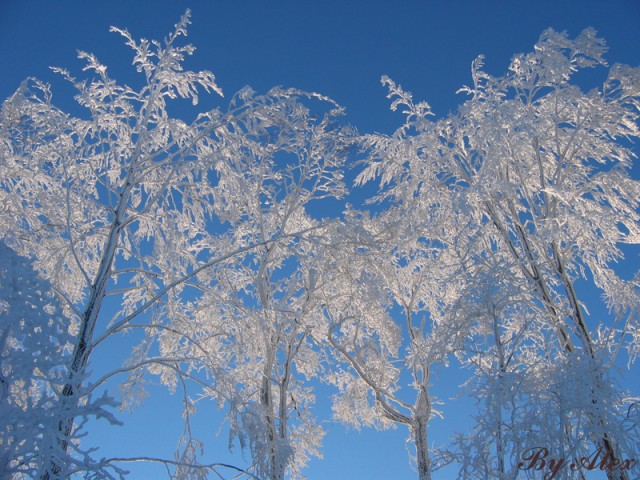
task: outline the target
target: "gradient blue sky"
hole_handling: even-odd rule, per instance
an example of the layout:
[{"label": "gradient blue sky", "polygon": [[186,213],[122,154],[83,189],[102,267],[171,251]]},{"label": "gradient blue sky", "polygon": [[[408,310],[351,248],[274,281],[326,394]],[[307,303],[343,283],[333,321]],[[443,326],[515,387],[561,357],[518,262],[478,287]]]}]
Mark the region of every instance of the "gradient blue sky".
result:
[{"label": "gradient blue sky", "polygon": [[[54,96],[64,108],[73,91],[49,71],[49,66],[65,67],[80,75],[81,62],[74,57],[77,49],[93,52],[110,68],[111,75],[127,83],[134,83],[130,52],[119,36],[107,32],[110,25],[126,28],[136,37],[161,38],[169,31],[188,7],[193,13],[189,39],[198,49],[186,66],[213,71],[227,98],[247,84],[261,93],[278,84],[326,94],[347,108],[347,121],[363,132],[390,132],[402,122],[401,114],[388,111],[389,104],[379,80],[384,73],[432,105],[436,115],[445,115],[464,99],[455,90],[470,81],[470,64],[477,55],[485,54],[487,71],[496,75],[504,71],[512,54],[530,50],[542,31],[548,27],[567,31],[574,37],[585,27],[594,26],[610,47],[609,61],[640,65],[640,0],[578,1],[418,1],[279,0],[193,1],[60,1],[0,0],[0,101],[10,95],[28,75],[53,82]],[[323,461],[313,461],[306,473],[310,480],[332,479],[407,480],[415,477],[407,462],[405,443],[407,432],[401,429],[389,432],[355,431],[327,422]],[[89,441],[102,446],[104,455],[171,455],[180,431],[179,397],[169,397],[160,389],[133,415],[121,414],[125,427],[105,428],[99,424],[93,431]],[[461,402],[451,402],[444,420],[433,420],[430,442],[441,446],[454,429],[465,429],[465,412]],[[443,400],[454,394],[463,377],[447,371],[434,376],[434,390]],[[228,455],[226,432],[223,427],[218,442],[206,445],[207,459],[241,464],[242,457]],[[219,430],[214,407],[206,406],[207,415],[199,415],[196,429],[208,439]],[[320,388],[318,417],[329,418],[329,389]],[[160,478],[162,469],[136,468],[134,478]],[[94,370],[113,359],[114,352],[105,349],[95,358]],[[212,97],[200,106],[205,107],[222,101]],[[454,478],[446,470],[434,478]]]}]

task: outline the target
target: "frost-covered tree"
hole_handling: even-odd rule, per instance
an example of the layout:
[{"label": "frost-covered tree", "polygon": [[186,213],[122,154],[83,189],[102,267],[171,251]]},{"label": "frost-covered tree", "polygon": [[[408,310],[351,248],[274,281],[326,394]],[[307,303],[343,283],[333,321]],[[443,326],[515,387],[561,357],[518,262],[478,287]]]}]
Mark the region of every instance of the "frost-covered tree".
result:
[{"label": "frost-covered tree", "polygon": [[[234,267],[232,258],[256,249],[258,259],[274,243],[301,236],[309,227],[299,211],[308,191],[315,199],[337,191],[332,180],[339,182],[340,173],[330,173],[347,133],[331,136],[334,105],[322,121],[315,122],[303,98],[317,105],[323,98],[277,88],[261,96],[246,88],[233,97],[227,108],[203,111],[191,122],[171,117],[166,109],[171,99],[182,98],[197,104],[199,91],[222,93],[210,71],[194,72],[183,70],[183,61],[195,48],[180,45],[180,38],[187,35],[188,11],[164,42],[136,40],[126,31],[114,28],[134,51],[133,63],[141,79],[139,88],[118,84],[94,55],[80,52],[90,76],[80,81],[64,70],[56,69],[76,90],[80,114],[72,115],[55,106],[49,85],[30,78],[3,104],[0,120],[0,194],[2,238],[20,254],[34,257],[34,269],[48,282],[61,303],[71,350],[65,362],[55,430],[49,438],[57,442],[56,450],[40,452],[45,466],[41,478],[68,478],[75,470],[70,459],[76,454],[71,444],[76,435],[82,409],[94,389],[117,373],[137,372],[141,366],[154,364],[159,372],[181,368],[189,359],[168,357],[169,348],[129,363],[90,385],[85,375],[94,350],[117,340],[117,335],[137,328],[152,338],[177,337],[181,343],[196,341],[188,335],[190,328],[177,332],[181,307],[223,276],[213,270]],[[286,185],[296,194],[284,211],[278,181],[289,174],[294,179]],[[272,202],[274,223],[254,223],[263,202]],[[250,182],[246,175],[264,179],[249,196],[243,195]],[[106,301],[119,306],[114,315],[102,307]],[[137,393],[125,390],[125,401],[135,400]],[[269,254],[263,268],[277,268]],[[124,387],[137,388],[136,382],[129,379]],[[246,285],[226,283],[240,289]]]},{"label": "frost-covered tree", "polygon": [[300,260],[292,257],[291,245],[274,245],[263,249],[235,264],[234,272],[221,285],[225,290],[206,293],[198,309],[199,332],[195,333],[196,338],[208,338],[203,344],[206,351],[205,363],[211,366],[207,376],[212,386],[205,388],[203,397],[215,399],[227,412],[226,417],[231,428],[229,441],[230,448],[236,444],[249,451],[252,461],[251,469],[258,478],[281,480],[285,478],[302,478],[302,470],[311,456],[321,457],[320,447],[324,431],[312,412],[315,397],[311,381],[318,378],[323,370],[322,354],[314,346],[311,336],[315,311],[313,276],[301,266],[290,266]]},{"label": "frost-covered tree", "polygon": [[[506,382],[500,378],[509,368],[504,359],[529,354],[528,367],[547,365],[536,373],[546,376],[531,393],[531,402],[549,401],[543,418],[529,417],[526,427],[558,456],[579,457],[594,446],[615,459],[637,456],[638,429],[629,427],[626,416],[633,401],[614,385],[614,365],[626,348],[631,362],[636,358],[639,345],[637,313],[639,295],[637,278],[625,279],[614,266],[623,259],[621,244],[638,244],[640,221],[638,210],[640,183],[629,174],[635,156],[630,142],[639,136],[640,70],[615,64],[600,87],[585,92],[571,80],[584,68],[604,66],[605,43],[589,28],[573,40],[550,29],[543,33],[531,54],[515,55],[506,74],[496,78],[482,70],[482,57],[472,65],[473,85],[461,90],[471,96],[456,112],[440,120],[431,121],[429,104],[413,102],[411,95],[386,78],[394,102],[392,107],[405,106],[408,120],[393,136],[371,135],[367,143],[377,154],[359,179],[365,181],[380,176],[386,197],[406,205],[416,204],[437,209],[442,205],[454,205],[451,215],[468,217],[477,227],[472,236],[485,253],[475,252],[475,262],[490,258],[496,269],[469,269],[474,290],[482,292],[506,282],[507,305],[500,300],[492,308],[490,296],[467,303],[469,322],[483,303],[491,308],[483,314],[488,323],[494,322],[497,334],[491,335],[491,366],[480,365],[491,377],[485,377],[485,398],[501,396]],[[579,292],[586,283],[599,290],[610,314],[589,315],[592,298]],[[494,443],[486,460],[500,465],[502,446]],[[506,415],[517,415],[525,406],[520,401],[506,406]],[[492,416],[490,426],[478,425],[492,431],[497,442],[499,416]],[[609,479],[628,478],[627,473],[619,469],[608,469]],[[494,476],[505,479],[509,468],[504,464]],[[510,384],[512,399],[518,394],[518,382]],[[526,339],[513,338],[521,329]]]},{"label": "frost-covered tree", "polygon": [[116,422],[109,410],[115,403],[107,396],[88,396],[85,402],[76,409],[76,415],[83,420],[69,440],[76,457],[69,459],[56,440],[61,409],[65,408],[62,395],[66,376],[66,363],[69,359],[73,340],[58,302],[49,284],[37,275],[30,259],[18,255],[1,240],[0,242],[0,468],[0,477],[17,479],[38,478],[45,475],[49,458],[56,457],[59,464],[66,463],[69,470],[94,469],[99,475],[109,475],[108,470],[118,470],[92,461],[79,441],[84,432],[82,426],[88,417],[103,417]]},{"label": "frost-covered tree", "polygon": [[23,478],[34,477],[43,472],[41,454],[56,446],[46,444],[51,441],[50,434],[56,430],[55,413],[58,403],[56,394],[64,380],[63,370],[65,351],[69,337],[50,289],[43,280],[36,275],[27,259],[18,255],[4,243],[0,241],[0,447],[0,475],[4,478]]},{"label": "frost-covered tree", "polygon": [[[163,354],[188,359],[183,371],[196,372],[204,387],[199,399],[212,398],[226,410],[231,432],[230,444],[237,442],[251,452],[252,470],[258,477],[267,479],[300,478],[302,469],[311,456],[319,456],[323,430],[311,411],[315,398],[309,381],[318,377],[323,369],[322,353],[314,346],[311,337],[318,321],[317,275],[311,267],[316,246],[326,240],[326,221],[313,218],[308,211],[311,203],[343,195],[342,166],[353,138],[349,131],[335,126],[335,116],[341,112],[333,107],[316,120],[299,103],[283,104],[283,122],[272,123],[262,136],[246,130],[242,136],[255,142],[240,149],[229,148],[223,160],[228,166],[223,170],[213,196],[226,199],[213,207],[229,226],[227,233],[232,244],[249,242],[257,247],[233,257],[216,268],[198,275],[193,284],[199,291],[197,298],[185,304],[171,316],[170,325],[175,332],[187,332],[194,341],[184,344],[179,336],[166,331],[157,338]],[[178,379],[173,369],[156,370],[169,386]],[[243,191],[242,196],[222,196],[225,191]],[[241,145],[240,139],[229,144]]]},{"label": "frost-covered tree", "polygon": [[548,345],[554,343],[555,333],[548,330],[538,321],[540,312],[529,307],[528,284],[507,268],[498,254],[481,258],[470,256],[464,278],[464,288],[454,308],[455,314],[466,327],[466,340],[457,352],[458,358],[474,372],[465,385],[467,393],[477,401],[478,410],[474,415],[475,424],[470,433],[456,435],[453,449],[443,453],[446,461],[456,461],[459,465],[461,478],[514,478],[520,475],[535,475],[539,472],[518,472],[517,459],[530,448],[549,444],[549,439],[564,435],[548,418],[557,414],[552,393],[551,380],[554,362],[552,355],[544,355]]},{"label": "frost-covered tree", "polygon": [[[339,389],[334,404],[334,415],[336,419],[358,428],[365,426],[384,428],[403,426],[409,430],[410,455],[421,480],[430,479],[433,471],[433,454],[429,446],[428,426],[431,418],[438,413],[433,407],[435,398],[431,391],[433,380],[431,372],[445,365],[455,350],[456,340],[448,335],[453,329],[447,312],[458,297],[456,275],[460,263],[443,248],[443,239],[436,239],[437,224],[442,233],[453,231],[453,217],[432,218],[432,238],[425,237],[423,228],[407,220],[406,211],[394,208],[372,218],[352,213],[348,214],[348,220],[333,233],[336,241],[323,250],[321,269],[323,277],[323,305],[326,322],[326,340],[334,351],[336,364],[328,379]],[[461,330],[456,330],[454,337],[464,335]]]}]

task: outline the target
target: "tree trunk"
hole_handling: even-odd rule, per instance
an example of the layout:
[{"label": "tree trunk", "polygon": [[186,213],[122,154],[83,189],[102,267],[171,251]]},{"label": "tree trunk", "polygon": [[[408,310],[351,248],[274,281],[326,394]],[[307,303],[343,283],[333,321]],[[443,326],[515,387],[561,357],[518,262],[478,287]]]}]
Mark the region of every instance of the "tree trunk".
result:
[{"label": "tree trunk", "polygon": [[412,430],[416,452],[416,459],[418,475],[419,480],[431,480],[431,467],[428,450],[427,435],[427,420],[420,418],[415,420],[414,424],[411,426]]},{"label": "tree trunk", "polygon": [[265,417],[264,419],[267,432],[268,450],[268,470],[269,480],[284,480],[285,465],[283,465],[280,449],[280,441],[274,411],[274,407],[271,378],[272,370],[275,360],[275,354],[272,349],[268,347],[267,359],[264,370],[260,394],[260,399]]},{"label": "tree trunk", "polygon": [[[105,244],[105,249],[83,313],[78,340],[74,348],[68,374],[67,381],[63,388],[62,395],[62,411],[68,412],[66,417],[60,419],[58,425],[58,443],[62,454],[66,454],[68,450],[69,440],[72,434],[75,417],[74,412],[78,405],[80,399],[77,395],[82,387],[82,379],[90,354],[90,347],[97,321],[106,292],[107,283],[111,276],[113,263],[124,224],[123,219],[131,186],[128,182],[122,192],[109,235]],[[61,466],[56,463],[55,459],[49,457],[45,472],[42,476],[41,480],[50,480],[51,476],[55,479],[59,478],[61,471]]]}]

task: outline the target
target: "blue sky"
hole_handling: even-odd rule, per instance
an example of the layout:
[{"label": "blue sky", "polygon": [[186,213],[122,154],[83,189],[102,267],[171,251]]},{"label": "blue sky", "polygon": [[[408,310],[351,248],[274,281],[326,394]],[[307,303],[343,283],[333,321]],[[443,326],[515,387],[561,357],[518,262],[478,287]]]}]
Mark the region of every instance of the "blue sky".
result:
[{"label": "blue sky", "polygon": [[[486,55],[486,69],[493,74],[503,73],[513,53],[529,51],[544,28],[552,27],[575,36],[584,28],[592,25],[608,42],[610,63],[640,64],[640,4],[637,0],[579,1],[418,1],[279,0],[193,1],[60,1],[0,0],[0,100],[10,95],[28,75],[53,82],[54,95],[65,108],[72,92],[66,84],[50,72],[49,66],[65,67],[78,74],[83,64],[75,57],[77,49],[95,53],[124,84],[134,82],[129,50],[118,36],[107,31],[110,25],[126,28],[136,37],[161,38],[170,31],[187,8],[193,11],[189,39],[198,49],[188,63],[188,68],[212,70],[227,99],[246,84],[261,92],[278,85],[320,92],[334,99],[348,109],[346,120],[363,133],[392,131],[403,121],[399,113],[392,113],[379,79],[384,73],[414,93],[415,98],[429,101],[438,117],[456,108],[463,98],[454,92],[470,81],[470,64],[478,54]],[[350,431],[328,422],[323,461],[313,461],[306,473],[310,480],[331,479],[405,480],[416,477],[407,464],[405,445],[407,432],[401,429],[389,432]],[[158,390],[137,413],[120,415],[126,426],[121,428],[95,428],[91,440],[108,454],[121,456],[154,453],[170,456],[180,430],[179,399]],[[430,442],[443,445],[453,430],[464,428],[464,409],[455,401],[447,410],[446,419],[433,421]],[[436,373],[434,391],[444,399],[453,394],[462,376]],[[242,461],[226,452],[226,435],[223,429],[218,443],[206,446],[211,461]],[[218,431],[214,409],[209,405],[210,416],[202,415],[197,427],[205,437]],[[328,390],[321,388],[318,416],[328,418]],[[139,470],[133,478],[152,478],[162,470]],[[96,367],[113,354],[107,348],[96,361]],[[207,102],[225,104],[213,96]],[[435,478],[450,478],[446,471]]]}]

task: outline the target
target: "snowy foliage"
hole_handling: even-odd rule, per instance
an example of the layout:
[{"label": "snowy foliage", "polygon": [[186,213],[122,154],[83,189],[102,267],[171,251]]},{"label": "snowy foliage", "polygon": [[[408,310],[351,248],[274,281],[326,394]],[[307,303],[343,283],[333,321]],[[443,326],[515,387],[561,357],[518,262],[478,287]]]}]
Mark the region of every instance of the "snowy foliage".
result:
[{"label": "snowy foliage", "polygon": [[[56,462],[67,477],[71,472],[91,470],[100,477],[109,476],[108,470],[92,461],[79,442],[82,428],[78,428],[71,440],[74,456],[70,459],[59,447],[58,421],[66,415],[62,401],[62,390],[66,377],[66,363],[70,356],[70,347],[73,338],[67,329],[61,309],[49,285],[34,272],[30,259],[20,256],[0,240],[0,445],[2,449],[0,460],[0,477],[5,478],[38,478],[46,472],[48,455],[56,456]],[[114,404],[108,396],[94,397],[87,395],[72,415],[85,419],[89,417],[104,417],[109,421],[116,423],[109,410]]]},{"label": "snowy foliage", "polygon": [[[585,93],[570,81],[581,69],[604,65],[605,44],[589,28],[574,40],[552,30],[545,30],[532,53],[514,56],[506,75],[496,78],[482,70],[482,57],[472,64],[473,84],[460,90],[471,97],[455,113],[436,121],[428,120],[429,106],[414,104],[411,96],[385,77],[395,104],[405,106],[408,120],[393,136],[371,135],[365,140],[374,158],[358,178],[361,183],[379,176],[382,189],[378,198],[387,198],[404,208],[416,228],[424,228],[426,237],[445,241],[440,246],[459,258],[462,269],[459,279],[466,286],[459,301],[450,304],[449,319],[457,318],[454,331],[469,337],[470,343],[457,352],[460,360],[472,367],[482,410],[476,432],[460,444],[464,477],[492,476],[511,479],[517,455],[530,442],[547,445],[565,455],[600,446],[616,455],[637,455],[638,428],[627,429],[624,416],[634,402],[615,386],[613,365],[624,346],[633,360],[637,355],[637,279],[624,280],[613,267],[623,258],[620,243],[638,244],[640,223],[638,208],[640,183],[628,174],[635,156],[627,140],[639,137],[640,70],[614,65],[602,86]],[[588,315],[588,297],[579,294],[587,281],[599,289],[612,314],[604,319]],[[437,221],[443,208],[463,226],[455,236],[443,239]],[[543,411],[555,423],[542,422]],[[611,470],[608,478],[626,478]]]},{"label": "snowy foliage", "polygon": [[[2,106],[2,174],[1,187],[3,237],[17,252],[33,255],[35,268],[50,284],[61,301],[72,343],[61,401],[66,411],[79,412],[86,371],[92,352],[110,338],[134,328],[145,328],[147,335],[127,366],[114,372],[128,373],[123,400],[129,404],[144,396],[136,379],[146,368],[174,388],[178,377],[188,375],[193,362],[187,352],[207,330],[191,335],[194,321],[183,316],[198,290],[218,292],[217,281],[231,289],[223,295],[234,302],[234,292],[253,289],[264,296],[263,285],[290,255],[286,250],[314,228],[303,209],[308,201],[343,194],[341,165],[352,135],[335,124],[342,110],[323,97],[279,88],[258,96],[248,88],[233,97],[228,108],[203,112],[190,124],[167,115],[167,102],[179,96],[198,102],[197,90],[220,92],[210,72],[185,72],[180,64],[194,47],[178,45],[190,21],[187,13],[163,42],[136,41],[127,31],[116,29],[134,51],[134,65],[146,78],[139,90],[118,84],[92,54],[80,53],[93,77],[79,81],[67,71],[57,69],[77,90],[76,99],[87,115],[75,117],[55,107],[49,85],[30,79]],[[59,422],[58,442],[61,450],[70,453],[76,415],[71,413]],[[104,299],[121,305],[114,318],[101,314]],[[297,286],[289,293],[278,293],[277,303],[304,296]],[[49,459],[48,475],[63,476],[59,460]],[[317,121],[303,100],[325,112]],[[252,263],[265,258],[259,271],[250,272]],[[271,300],[261,297],[265,311],[273,311]],[[307,452],[317,452],[317,444],[312,442]],[[312,398],[304,392],[301,407]],[[285,322],[293,322],[295,315],[288,315]],[[294,335],[289,348],[298,345]],[[212,366],[214,373],[225,364]]]},{"label": "snowy foliage", "polygon": [[[193,343],[183,344],[179,335],[162,333],[158,342],[162,353],[190,359],[186,370],[198,370],[210,383],[203,394],[227,405],[232,438],[251,451],[257,475],[262,478],[282,478],[287,467],[296,479],[311,455],[318,456],[323,430],[309,412],[315,398],[308,383],[321,372],[322,356],[313,346],[311,335],[317,322],[316,278],[309,266],[314,248],[325,237],[323,223],[310,217],[305,210],[310,201],[343,194],[341,167],[351,137],[332,126],[333,111],[316,123],[297,103],[289,103],[291,125],[271,125],[268,139],[256,138],[254,145],[242,152],[231,152],[220,178],[226,191],[243,191],[243,196],[224,195],[219,183],[225,218],[229,225],[227,232],[236,244],[251,241],[256,247],[233,256],[220,266],[198,275],[194,282],[201,294],[171,314],[171,327],[178,332],[188,332]],[[171,382],[171,372],[165,381]]]},{"label": "snowy foliage", "polygon": [[[401,425],[409,429],[410,453],[421,480],[431,478],[431,462],[427,445],[427,426],[430,419],[438,413],[434,406],[436,400],[430,392],[432,370],[444,364],[456,348],[459,330],[453,329],[446,314],[449,306],[460,295],[455,273],[462,267],[448,250],[442,248],[444,238],[426,238],[423,229],[411,221],[407,222],[407,213],[394,207],[372,218],[348,211],[347,220],[334,235],[342,240],[326,249],[321,269],[325,277],[323,299],[326,327],[326,340],[334,350],[337,364],[329,379],[340,390],[334,401],[334,418],[359,428],[365,426],[384,428]],[[434,218],[433,233],[439,226],[444,233],[447,219],[440,223]]]},{"label": "snowy foliage", "polygon": [[60,385],[64,380],[64,369],[65,349],[70,338],[62,322],[61,314],[46,283],[35,274],[28,259],[19,256],[4,243],[0,241],[0,317],[1,321],[0,366],[0,442],[3,451],[0,466],[2,477],[28,478],[42,471],[39,453],[51,447],[47,444],[55,435],[55,412]]}]

